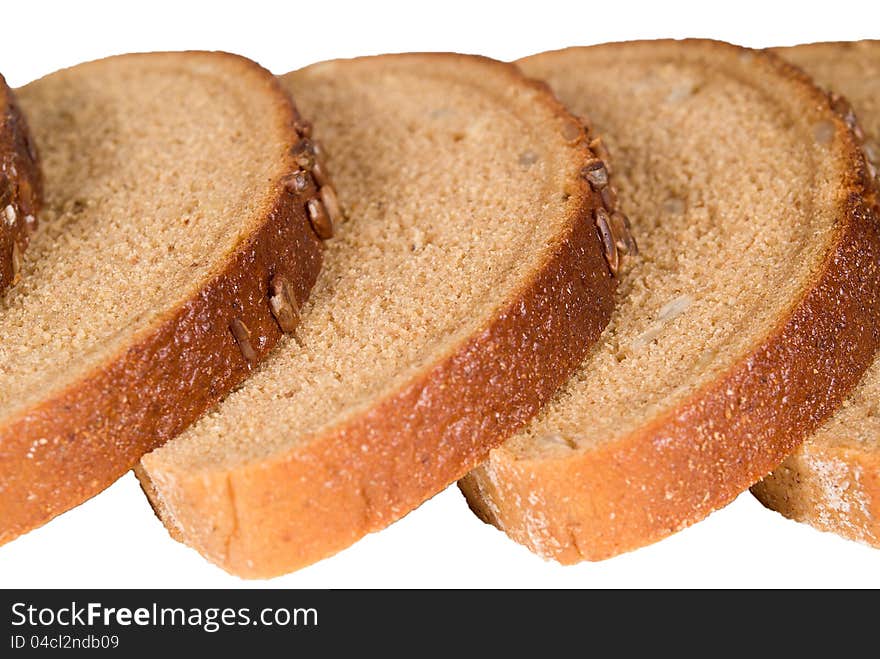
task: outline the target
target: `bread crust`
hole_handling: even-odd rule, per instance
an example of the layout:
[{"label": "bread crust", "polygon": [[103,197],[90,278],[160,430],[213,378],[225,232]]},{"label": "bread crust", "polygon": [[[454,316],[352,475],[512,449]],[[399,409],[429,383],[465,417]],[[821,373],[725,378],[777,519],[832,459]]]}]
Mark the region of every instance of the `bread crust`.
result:
[{"label": "bread crust", "polygon": [[28,244],[30,236],[37,227],[37,217],[42,204],[42,180],[38,154],[27,125],[12,91],[7,85],[4,77],[0,74],[0,295],[15,282],[23,253]]},{"label": "bread crust", "polygon": [[[305,201],[316,193],[313,185],[301,195],[294,195],[280,178],[271,182],[272,191],[256,230],[243,238],[197,294],[172,307],[152,325],[132,338],[120,351],[61,392],[0,421],[0,545],[97,494],[134,466],[141,455],[176,435],[246,377],[254,365],[244,357],[229,328],[233,319],[240,319],[254,336],[265,337],[265,341],[252,343],[257,362],[266,356],[282,334],[268,304],[270,282],[275,274],[287,277],[300,303],[306,299],[320,269],[323,250],[307,219]],[[292,101],[271,74],[257,64],[235,55],[214,52],[210,57],[223,58],[252,70],[265,86],[256,91],[275,95],[276,121],[289,127],[290,148],[285,151],[284,171],[292,173],[298,169],[290,150],[300,140],[294,126],[301,120]],[[43,439],[55,447],[29,456],[28,451]]]},{"label": "bread crust", "polygon": [[[502,448],[492,452],[491,459],[459,484],[473,511],[540,555],[568,564],[583,560],[600,560],[655,542],[697,521],[726,504],[775,467],[841,403],[869,365],[880,342],[880,233],[871,206],[876,206],[876,194],[869,181],[863,156],[845,122],[831,110],[829,100],[804,74],[774,56],[715,42],[689,41],[702,47],[728,49],[762,59],[778,74],[790,80],[806,103],[828,109],[828,117],[844,136],[846,168],[850,173],[839,209],[839,223],[831,248],[810,284],[768,335],[723,374],[647,425],[614,442],[564,458],[550,459],[519,458]],[[601,48],[626,48],[629,44],[609,44]]]},{"label": "bread crust", "polygon": [[578,126],[580,146],[570,189],[579,198],[579,212],[571,218],[548,258],[511,292],[497,314],[455,349],[433,361],[403,387],[317,436],[308,437],[273,459],[228,470],[180,473],[154,455],[146,455],[137,471],[145,490],[170,532],[231,573],[250,578],[273,576],[299,568],[340,551],[368,533],[384,528],[465,474],[487,456],[487,451],[525,423],[574,369],[609,321],[616,282],[609,272],[592,218],[592,210],[601,202],[577,172],[589,155],[583,129],[542,84],[527,79],[512,65],[470,56],[445,54],[407,55],[373,58],[422,57],[427,65],[440,56],[489,66],[510,79],[510,85],[538,90],[538,99],[555,117]]}]

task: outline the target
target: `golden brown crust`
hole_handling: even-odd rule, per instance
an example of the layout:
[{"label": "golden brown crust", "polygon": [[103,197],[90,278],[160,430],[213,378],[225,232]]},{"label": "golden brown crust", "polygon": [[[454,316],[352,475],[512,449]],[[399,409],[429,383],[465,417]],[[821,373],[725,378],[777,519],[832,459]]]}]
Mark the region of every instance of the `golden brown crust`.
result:
[{"label": "golden brown crust", "polygon": [[38,154],[29,132],[26,120],[22,114],[12,91],[8,87],[4,78],[0,74],[0,294],[16,280],[20,266],[20,260],[37,225],[37,218],[42,202],[42,182]]},{"label": "golden brown crust", "polygon": [[[572,217],[550,256],[508,296],[499,313],[448,355],[438,358],[402,388],[320,436],[307,438],[274,459],[225,471],[180,474],[167,465],[151,465],[147,455],[138,474],[158,513],[175,537],[191,545],[226,570],[245,577],[266,577],[290,571],[338,552],[366,534],[381,529],[407,513],[485,459],[489,450],[530,418],[581,361],[610,318],[615,282],[607,267],[591,216],[600,199],[577,173],[588,154],[583,130],[578,124],[579,158],[572,165],[571,193],[579,197],[579,213]],[[511,86],[527,85],[541,92],[540,100],[561,120],[574,124],[574,119],[543,86],[528,80],[511,65],[478,58],[509,77]],[[434,57],[458,57],[470,62],[470,55],[421,55],[428,65]]]},{"label": "golden brown crust", "polygon": [[753,52],[753,57],[764,57],[778,74],[792,80],[807,103],[829,108],[828,115],[846,136],[845,157],[851,180],[845,181],[837,237],[813,281],[769,335],[717,379],[650,424],[618,441],[562,459],[519,459],[505,450],[494,451],[489,462],[460,482],[473,512],[540,554],[564,563],[604,559],[658,540],[697,521],[726,504],[767,473],[833,412],[869,365],[880,340],[880,231],[868,206],[876,203],[860,149],[842,119],[831,112],[829,101],[804,74],[775,57]]},{"label": "golden brown crust", "polygon": [[[177,434],[246,377],[253,365],[246,360],[229,327],[234,318],[243,322],[251,333],[267,339],[252,346],[257,360],[264,358],[282,334],[268,304],[270,282],[276,274],[284,276],[294,286],[297,302],[304,302],[316,279],[322,259],[321,243],[312,231],[305,212],[305,201],[316,193],[313,185],[297,196],[280,179],[273,182],[273,201],[263,209],[263,223],[243,240],[196,296],[170,309],[154,325],[131,339],[127,347],[66,390],[0,423],[0,545],[97,494],[132,467],[143,454]],[[249,63],[265,80],[266,90],[275,96],[278,114],[290,128],[290,150],[300,140],[294,127],[300,119],[293,103],[271,74],[254,63]],[[57,450],[41,452],[40,460],[29,459],[28,452],[34,443],[47,438],[56,440]],[[291,173],[299,169],[288,151],[284,168]]]}]

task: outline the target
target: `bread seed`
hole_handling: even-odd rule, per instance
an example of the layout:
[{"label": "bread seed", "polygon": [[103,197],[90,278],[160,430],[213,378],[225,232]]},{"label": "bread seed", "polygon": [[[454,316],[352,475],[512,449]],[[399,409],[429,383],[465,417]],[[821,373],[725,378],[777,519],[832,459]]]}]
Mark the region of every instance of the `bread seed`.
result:
[{"label": "bread seed", "polygon": [[589,147],[595,156],[605,163],[605,167],[610,175],[612,171],[610,154],[601,137],[592,140],[589,144]]},{"label": "bread seed", "polygon": [[602,244],[605,257],[612,275],[616,275],[619,268],[619,256],[614,236],[610,227],[610,217],[604,209],[600,208],[595,210],[595,222]]},{"label": "bread seed", "polygon": [[229,325],[231,331],[237,343],[241,353],[244,358],[250,365],[257,361],[257,355],[252,345],[250,338],[250,333],[246,325],[239,318],[234,318]]},{"label": "bread seed", "polygon": [[322,159],[316,157],[314,165],[311,172],[317,186],[321,187],[323,186],[332,185],[331,181],[325,169]]},{"label": "bread seed", "polygon": [[307,209],[311,225],[317,236],[323,240],[330,239],[333,235],[333,226],[332,221],[322,201],[315,199],[310,199],[307,204]]},{"label": "bread seed", "polygon": [[7,224],[11,226],[15,223],[16,219],[16,212],[14,206],[10,204],[5,207],[4,213]]},{"label": "bread seed", "polygon": [[345,219],[343,211],[334,188],[330,185],[326,185],[320,189],[320,196],[324,206],[329,216],[331,223],[331,235],[333,226],[343,223]]},{"label": "bread seed", "polygon": [[270,283],[270,291],[269,306],[282,331],[286,333],[293,333],[300,321],[299,307],[292,289],[288,280],[277,274]]},{"label": "bread seed", "polygon": [[628,243],[628,254],[632,256],[637,256],[639,252],[638,244],[634,235],[630,221],[627,215],[621,213],[626,231],[626,239]]},{"label": "bread seed", "polygon": [[622,212],[616,211],[610,215],[610,225],[612,232],[616,238],[616,246],[625,254],[636,256],[638,252],[637,245],[632,235],[628,218]]},{"label": "bread seed", "polygon": [[601,197],[603,204],[608,212],[612,211],[617,207],[618,201],[618,196],[613,185],[608,185],[601,189]]},{"label": "bread seed", "polygon": [[304,171],[300,170],[285,177],[284,182],[285,188],[292,193],[297,194],[302,194],[307,188],[309,184],[308,174]]},{"label": "bread seed", "polygon": [[581,174],[589,183],[594,190],[600,190],[605,187],[608,183],[609,178],[607,169],[603,161],[599,160],[594,160],[582,168]]},{"label": "bread seed", "polygon": [[297,143],[292,149],[292,154],[298,166],[307,171],[311,171],[315,163],[315,152],[314,145],[308,138],[304,138]]}]

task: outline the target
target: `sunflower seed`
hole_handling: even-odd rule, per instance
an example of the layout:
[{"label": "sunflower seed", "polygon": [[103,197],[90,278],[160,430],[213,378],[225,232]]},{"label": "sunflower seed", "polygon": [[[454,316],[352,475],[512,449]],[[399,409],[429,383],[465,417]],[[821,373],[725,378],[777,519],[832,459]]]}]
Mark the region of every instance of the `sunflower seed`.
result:
[{"label": "sunflower seed", "polygon": [[277,274],[270,283],[270,292],[269,305],[273,315],[284,333],[293,333],[300,321],[299,305],[297,304],[296,297],[288,280]]},{"label": "sunflower seed", "polygon": [[230,323],[229,327],[243,357],[250,365],[257,361],[257,356],[250,339],[250,332],[244,322],[235,317]]},{"label": "sunflower seed", "polygon": [[595,210],[595,222],[603,248],[605,258],[607,262],[612,275],[616,275],[619,268],[619,256],[615,238],[610,227],[610,217],[605,209],[599,208]]},{"label": "sunflower seed", "polygon": [[323,240],[332,238],[334,231],[333,222],[326,208],[320,199],[310,199],[307,203],[307,209],[309,218],[311,225],[317,236]]}]

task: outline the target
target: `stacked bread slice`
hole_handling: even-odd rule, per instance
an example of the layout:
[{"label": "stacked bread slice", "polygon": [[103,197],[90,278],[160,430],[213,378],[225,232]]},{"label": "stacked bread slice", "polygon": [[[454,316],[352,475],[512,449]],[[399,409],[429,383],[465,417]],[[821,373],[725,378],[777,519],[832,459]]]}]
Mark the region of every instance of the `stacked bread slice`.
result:
[{"label": "stacked bread slice", "polygon": [[[457,480],[475,513],[541,555],[566,563],[612,556],[659,540],[711,513],[779,467],[753,491],[770,507],[843,534],[879,544],[880,486],[873,404],[880,336],[880,231],[875,162],[878,145],[877,43],[816,45],[772,54],[705,40],[620,43],[543,53],[512,64],[457,54],[403,54],[324,62],[276,78],[250,60],[224,53],[159,53],[119,56],[60,71],[16,91],[22,111],[1,84],[0,165],[0,287],[15,283],[0,302],[0,544],[93,496],[132,467],[168,532],[234,575],[265,578],[303,567],[382,529]],[[824,93],[787,56],[851,99]]]},{"label": "stacked bread slice", "polygon": [[[880,546],[880,417],[877,412],[880,401],[880,361],[875,360],[858,386],[844,402],[840,410],[778,468],[753,489],[754,494],[766,505],[791,518],[810,523],[820,529],[838,533],[848,538]],[[800,66],[826,88],[832,91],[834,104],[852,125],[865,151],[869,175],[875,177],[880,166],[880,41],[865,41],[854,43],[825,43],[779,49],[774,52]]]},{"label": "stacked bread slice", "polygon": [[229,571],[249,577],[265,577],[291,570],[337,552],[367,533],[385,527],[477,466],[493,447],[530,418],[581,361],[609,318],[614,280],[610,271],[620,263],[616,242],[628,243],[626,228],[618,225],[604,250],[596,226],[614,211],[588,179],[608,174],[590,148],[584,128],[543,87],[528,80],[512,66],[477,57],[438,54],[389,56],[323,63],[281,78],[312,118],[328,152],[348,218],[332,241],[313,298],[303,309],[298,341],[288,340],[246,384],[182,435],[144,458],[138,473],[159,515],[174,534]]},{"label": "stacked bread slice", "polygon": [[539,554],[566,562],[604,558],[651,543],[698,520],[727,503],[772,469],[834,410],[871,361],[880,338],[880,232],[868,206],[873,194],[856,137],[827,97],[802,74],[774,56],[713,42],[653,42],[615,44],[545,53],[519,62],[527,73],[545,79],[574,111],[588,113],[613,150],[623,206],[630,216],[644,254],[622,277],[620,302],[598,348],[536,418],[460,484],[475,512]]},{"label": "stacked bread slice", "polygon": [[96,494],[132,467],[142,454],[173,436],[242,380],[282,334],[268,302],[271,281],[284,281],[289,301],[302,303],[317,276],[322,250],[305,208],[317,194],[313,186],[298,190],[289,181],[298,170],[298,113],[273,76],[249,60],[234,55],[189,52],[119,56],[54,73],[17,91],[44,165],[46,200],[39,231],[34,234],[17,283],[0,303],[0,543],[7,541]]}]

